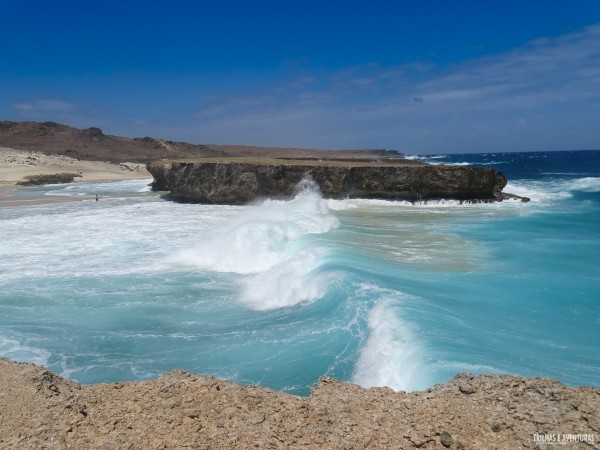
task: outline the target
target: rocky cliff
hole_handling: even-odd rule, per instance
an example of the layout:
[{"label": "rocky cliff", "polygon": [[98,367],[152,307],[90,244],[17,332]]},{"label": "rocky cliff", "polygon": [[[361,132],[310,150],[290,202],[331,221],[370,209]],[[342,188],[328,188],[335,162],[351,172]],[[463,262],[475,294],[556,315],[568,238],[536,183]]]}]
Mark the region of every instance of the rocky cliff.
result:
[{"label": "rocky cliff", "polygon": [[375,198],[401,200],[451,199],[483,201],[502,199],[502,190],[507,182],[506,178],[495,169],[464,166],[429,165],[400,159],[379,161],[357,160],[295,160],[248,158],[233,158],[227,159],[206,158],[188,161],[166,161],[149,163],[146,168],[154,177],[154,189],[159,190],[169,190],[173,196],[186,201],[205,203],[228,204],[242,204],[259,197],[291,196],[297,184],[308,175],[318,184],[324,198]]},{"label": "rocky cliff", "polygon": [[365,389],[328,378],[321,379],[308,398],[294,396],[255,386],[243,386],[210,377],[175,370],[153,381],[82,386],[66,380],[39,366],[0,359],[0,448],[5,449],[218,449],[235,448],[426,449],[587,449],[598,448],[600,437],[600,390],[587,387],[569,388],[554,380],[500,375],[472,376],[464,372],[447,383],[421,392],[405,393],[383,388]]}]

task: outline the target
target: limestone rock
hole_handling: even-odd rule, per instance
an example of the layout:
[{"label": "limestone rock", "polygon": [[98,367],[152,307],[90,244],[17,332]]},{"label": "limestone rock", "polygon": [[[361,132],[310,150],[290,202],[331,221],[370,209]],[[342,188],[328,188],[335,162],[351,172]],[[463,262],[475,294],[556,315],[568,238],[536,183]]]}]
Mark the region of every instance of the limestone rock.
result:
[{"label": "limestone rock", "polygon": [[42,185],[49,184],[71,183],[77,177],[81,177],[81,174],[77,173],[57,173],[55,174],[42,174],[30,176],[26,176],[23,180],[16,183],[17,185],[24,186]]},{"label": "limestone rock", "polygon": [[[600,390],[587,387],[568,388],[556,381],[540,378],[523,378],[506,375],[459,376],[424,392],[395,392],[388,388],[365,388],[323,377],[307,398],[276,392],[265,387],[246,386],[182,371],[173,371],[151,381],[82,386],[64,379],[40,366],[0,359],[0,449],[60,449],[217,448],[324,448],[463,449],[550,448],[538,440],[548,436],[560,439],[564,436],[574,440],[560,448],[579,449],[597,448],[600,437]],[[459,385],[469,382],[474,392],[467,395],[460,392]]]},{"label": "limestone rock", "polygon": [[482,167],[430,165],[403,160],[383,161],[317,160],[313,161],[276,159],[244,158],[215,159],[207,158],[188,161],[165,161],[148,163],[146,168],[154,177],[154,190],[169,190],[173,196],[179,199],[192,202],[220,204],[243,204],[260,197],[292,197],[297,185],[309,176],[318,186],[323,196],[327,198],[372,198],[417,201],[433,199],[454,199],[468,201],[486,201],[503,200],[501,192],[507,182],[507,178],[494,169]]}]

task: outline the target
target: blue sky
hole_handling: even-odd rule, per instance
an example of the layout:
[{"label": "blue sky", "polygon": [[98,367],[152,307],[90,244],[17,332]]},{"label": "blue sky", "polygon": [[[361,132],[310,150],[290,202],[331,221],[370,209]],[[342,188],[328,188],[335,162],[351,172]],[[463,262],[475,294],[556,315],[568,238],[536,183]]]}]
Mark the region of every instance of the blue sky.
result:
[{"label": "blue sky", "polygon": [[521,151],[600,148],[600,0],[490,1],[227,1],[54,1],[0,0],[0,38],[4,45],[0,58],[0,120],[56,121],[81,128],[96,126],[111,134],[153,137],[202,143],[321,148],[388,148],[410,153]]}]

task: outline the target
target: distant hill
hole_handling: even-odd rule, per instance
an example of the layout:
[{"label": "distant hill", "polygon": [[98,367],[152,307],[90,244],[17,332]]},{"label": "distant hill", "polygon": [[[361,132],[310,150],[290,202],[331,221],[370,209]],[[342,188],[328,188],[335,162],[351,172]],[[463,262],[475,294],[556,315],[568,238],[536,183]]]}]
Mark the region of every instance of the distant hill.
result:
[{"label": "distant hill", "polygon": [[[146,162],[164,159],[216,156],[259,156],[305,158],[331,158],[333,151],[322,150],[289,148],[257,147],[236,145],[199,145],[147,137],[129,138],[104,134],[100,128],[93,127],[85,129],[79,129],[53,122],[22,122],[0,121],[0,146],[24,150],[38,151],[50,154],[66,155],[77,159],[106,161],[115,163],[128,162]],[[397,152],[381,150],[334,151],[335,158],[342,157],[346,158],[386,156],[400,156]]]}]

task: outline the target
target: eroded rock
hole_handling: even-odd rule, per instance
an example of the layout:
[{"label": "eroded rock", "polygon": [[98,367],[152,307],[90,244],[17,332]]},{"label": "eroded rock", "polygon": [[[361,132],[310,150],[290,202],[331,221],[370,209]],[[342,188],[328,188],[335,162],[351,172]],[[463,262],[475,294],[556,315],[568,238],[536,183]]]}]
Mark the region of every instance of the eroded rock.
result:
[{"label": "eroded rock", "polygon": [[[0,359],[0,449],[42,448],[163,448],[168,449],[191,448],[344,448],[463,449],[547,448],[538,441],[545,436],[573,436],[574,441],[560,448],[579,449],[596,449],[600,435],[600,390],[587,387],[569,388],[554,380],[539,378],[523,378],[506,375],[462,375],[423,392],[395,392],[388,388],[366,389],[330,378],[323,378],[307,398],[276,392],[265,387],[246,386],[182,371],[174,371],[150,381],[82,386],[62,378],[39,366]],[[466,395],[460,392],[459,385],[466,382],[473,386],[473,393]]]},{"label": "eroded rock", "polygon": [[242,204],[261,197],[290,197],[300,182],[309,176],[317,185],[325,198],[374,198],[396,200],[421,201],[435,199],[455,199],[465,201],[494,201],[503,199],[501,191],[507,183],[507,178],[494,169],[481,167],[430,165],[400,160],[377,162],[341,160],[285,160],[252,158],[206,159],[191,161],[167,161],[148,163],[146,168],[154,177],[154,190],[168,190],[177,198],[192,202],[220,204]]}]

